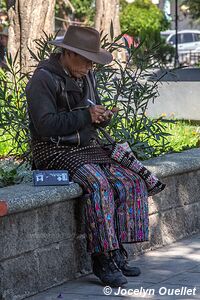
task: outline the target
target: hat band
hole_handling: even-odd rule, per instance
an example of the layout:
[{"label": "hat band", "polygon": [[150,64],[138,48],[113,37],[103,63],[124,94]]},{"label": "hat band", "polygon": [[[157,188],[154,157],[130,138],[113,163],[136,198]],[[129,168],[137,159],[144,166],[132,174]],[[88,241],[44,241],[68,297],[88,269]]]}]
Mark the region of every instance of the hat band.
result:
[{"label": "hat band", "polygon": [[99,53],[100,49],[100,47],[95,43],[91,44],[91,43],[87,45],[86,46],[85,41],[81,43],[81,40],[78,45],[77,45],[76,41],[74,44],[72,41],[64,40],[63,38],[63,41],[61,43],[64,45],[75,48],[86,51],[95,53]]}]

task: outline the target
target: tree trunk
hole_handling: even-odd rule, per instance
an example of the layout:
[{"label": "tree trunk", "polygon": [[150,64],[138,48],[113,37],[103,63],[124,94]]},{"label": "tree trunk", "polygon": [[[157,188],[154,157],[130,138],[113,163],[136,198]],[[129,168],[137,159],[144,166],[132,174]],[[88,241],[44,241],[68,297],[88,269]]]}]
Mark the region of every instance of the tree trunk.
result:
[{"label": "tree trunk", "polygon": [[48,34],[54,33],[54,16],[55,0],[15,0],[15,4],[8,8],[8,13],[10,24],[9,29],[8,52],[10,52],[13,58],[14,58],[18,50],[18,61],[23,71],[28,71],[33,64],[33,62],[30,57],[28,47],[34,52],[36,49],[36,45],[33,40],[40,38],[43,34],[44,35],[43,31]]},{"label": "tree trunk", "polygon": [[119,0],[96,0],[96,7],[95,24],[95,28],[100,31],[103,31],[103,34],[108,34],[109,39],[110,37],[110,27],[111,21],[113,22],[114,32],[114,36],[118,36],[121,32],[119,18]]},{"label": "tree trunk", "polygon": [[[103,37],[106,33],[108,35],[108,39],[111,41],[110,31],[111,21],[113,22],[114,36],[115,37],[121,34],[121,30],[119,16],[119,0],[97,0],[95,1],[96,5],[95,26],[95,27],[98,31],[103,32]],[[119,52],[115,53],[115,58],[117,58],[121,61],[125,61],[125,52],[123,51],[117,51]]]}]

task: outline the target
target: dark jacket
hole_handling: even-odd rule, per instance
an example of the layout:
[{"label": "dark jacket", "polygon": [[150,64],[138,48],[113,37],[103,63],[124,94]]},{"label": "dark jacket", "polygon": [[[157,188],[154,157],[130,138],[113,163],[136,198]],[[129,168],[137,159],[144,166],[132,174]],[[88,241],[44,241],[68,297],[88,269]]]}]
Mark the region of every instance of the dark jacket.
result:
[{"label": "dark jacket", "polygon": [[86,78],[84,78],[84,84],[83,89],[80,88],[74,79],[69,76],[62,68],[58,61],[59,54],[50,55],[50,59],[44,61],[39,64],[32,77],[28,83],[26,89],[26,93],[28,105],[28,109],[30,120],[30,129],[32,137],[36,138],[45,137],[49,137],[68,136],[78,131],[81,139],[81,145],[87,145],[91,138],[97,136],[96,129],[92,122],[89,110],[89,105],[85,102],[90,96],[90,90],[88,86]]}]

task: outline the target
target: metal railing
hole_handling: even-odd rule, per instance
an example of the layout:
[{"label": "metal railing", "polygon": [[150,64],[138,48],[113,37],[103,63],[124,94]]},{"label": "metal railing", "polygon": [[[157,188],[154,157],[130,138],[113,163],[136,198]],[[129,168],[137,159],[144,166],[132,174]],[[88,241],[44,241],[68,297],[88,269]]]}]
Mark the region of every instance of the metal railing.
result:
[{"label": "metal railing", "polygon": [[[195,52],[197,53],[191,52],[188,52],[184,53],[179,53],[178,56],[178,60],[179,66],[200,66],[200,52]],[[166,65],[169,67],[174,67],[175,63],[174,64],[174,59]]]}]

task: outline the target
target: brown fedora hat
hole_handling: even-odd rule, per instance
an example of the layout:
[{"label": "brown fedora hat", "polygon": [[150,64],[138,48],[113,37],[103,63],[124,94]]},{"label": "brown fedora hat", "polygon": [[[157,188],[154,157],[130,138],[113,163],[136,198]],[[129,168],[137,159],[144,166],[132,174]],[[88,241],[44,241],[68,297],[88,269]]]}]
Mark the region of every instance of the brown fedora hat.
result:
[{"label": "brown fedora hat", "polygon": [[64,48],[72,51],[96,63],[103,64],[107,64],[111,62],[113,58],[111,53],[101,48],[100,47],[100,37],[99,33],[96,29],[89,27],[84,27],[76,26],[70,25],[72,26],[69,26],[62,40],[57,40],[49,41],[49,43],[58,47]]}]

